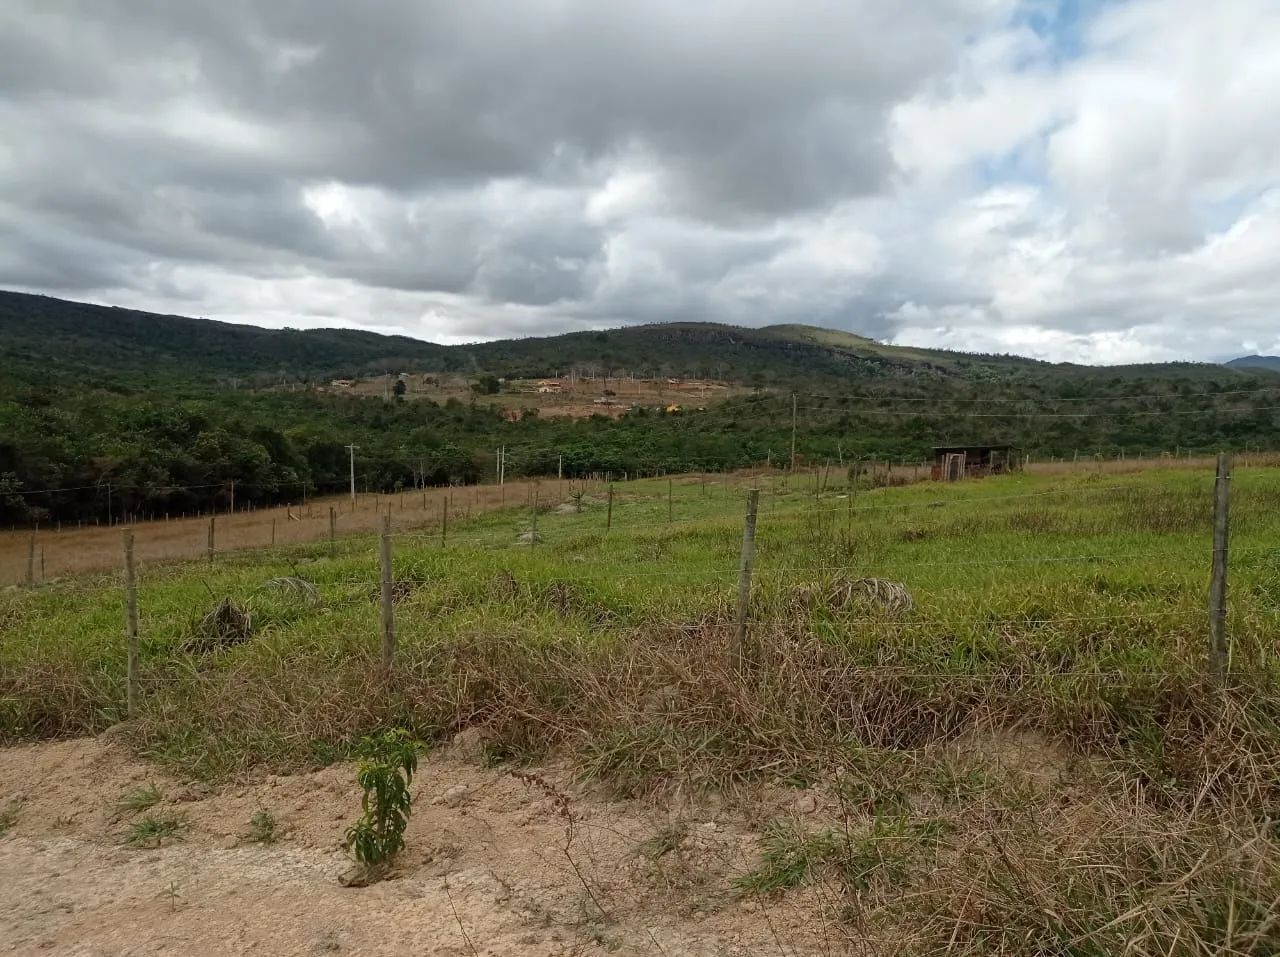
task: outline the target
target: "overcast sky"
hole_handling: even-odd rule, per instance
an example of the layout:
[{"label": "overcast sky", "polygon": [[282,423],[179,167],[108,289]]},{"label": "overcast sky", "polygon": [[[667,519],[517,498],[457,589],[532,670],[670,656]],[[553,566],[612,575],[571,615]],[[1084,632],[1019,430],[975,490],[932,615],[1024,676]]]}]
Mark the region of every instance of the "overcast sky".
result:
[{"label": "overcast sky", "polygon": [[1280,0],[1139,0],[1123,3],[986,0],[439,0],[220,0],[0,0],[0,287],[270,326],[355,325],[449,342],[668,320],[819,323],[896,342],[1104,363],[1280,352]]}]

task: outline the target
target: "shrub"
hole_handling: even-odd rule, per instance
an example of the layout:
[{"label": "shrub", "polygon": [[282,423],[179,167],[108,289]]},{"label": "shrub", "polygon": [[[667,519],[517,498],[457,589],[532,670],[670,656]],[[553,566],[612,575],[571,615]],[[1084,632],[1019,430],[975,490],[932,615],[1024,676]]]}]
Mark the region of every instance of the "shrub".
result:
[{"label": "shrub", "polygon": [[403,729],[393,729],[378,735],[363,738],[358,749],[362,756],[355,778],[363,790],[361,817],[346,833],[346,846],[358,863],[368,870],[376,870],[387,866],[404,845],[403,837],[411,811],[411,796],[409,790],[417,765],[418,750],[422,746]]}]

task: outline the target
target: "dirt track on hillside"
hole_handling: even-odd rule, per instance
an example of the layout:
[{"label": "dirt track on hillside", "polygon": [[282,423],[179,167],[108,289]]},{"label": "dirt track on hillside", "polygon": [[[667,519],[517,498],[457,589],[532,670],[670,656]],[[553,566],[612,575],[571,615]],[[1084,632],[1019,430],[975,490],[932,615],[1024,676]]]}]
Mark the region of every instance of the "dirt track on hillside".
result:
[{"label": "dirt track on hillside", "polygon": [[[563,773],[543,772],[543,779],[570,796],[570,818],[541,787],[454,756],[431,756],[415,780],[415,809],[401,861],[392,879],[362,889],[340,887],[337,877],[351,866],[340,846],[344,830],[358,812],[358,794],[351,765],[215,788],[176,781],[99,738],[0,749],[0,810],[10,809],[13,822],[0,841],[0,953],[90,955],[174,954],[547,955],[606,953],[676,957],[819,952],[813,902],[804,891],[766,902],[742,899],[732,888],[732,877],[753,865],[758,853],[757,833],[739,813],[713,804],[614,802],[575,791]],[[122,843],[132,824],[146,814],[178,816],[184,823],[183,837],[146,850]],[[123,795],[152,783],[164,797],[150,812],[122,813],[116,807]],[[254,843],[248,836],[250,819],[261,809],[273,813],[281,836],[272,844]]]}]

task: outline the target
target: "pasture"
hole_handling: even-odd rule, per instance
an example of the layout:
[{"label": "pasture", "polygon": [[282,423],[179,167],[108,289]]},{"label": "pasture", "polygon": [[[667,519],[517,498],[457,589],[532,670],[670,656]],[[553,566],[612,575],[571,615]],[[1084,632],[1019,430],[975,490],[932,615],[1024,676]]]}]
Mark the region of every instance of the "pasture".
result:
[{"label": "pasture", "polygon": [[[874,942],[873,952],[1025,953],[1269,953],[1279,946],[1280,697],[1276,657],[1280,618],[1280,472],[1242,467],[1233,477],[1229,601],[1230,677],[1217,683],[1206,672],[1213,473],[1199,467],[1150,468],[1015,475],[979,481],[887,487],[741,476],[720,483],[641,481],[616,494],[608,528],[603,489],[542,507],[535,520],[528,504],[459,518],[447,542],[392,509],[396,656],[389,670],[380,663],[379,559],[373,535],[343,535],[333,555],[327,543],[298,542],[201,561],[143,562],[138,587],[142,647],[137,712],[121,731],[134,750],[179,776],[221,782],[264,772],[306,772],[344,759],[360,734],[396,725],[432,743],[472,737],[481,762],[526,769],[557,761],[617,796],[659,801],[687,792],[745,794],[766,785],[822,795],[821,811],[759,821],[759,860],[719,890],[769,901],[813,887],[829,939]],[[9,742],[99,733],[127,717],[120,575],[102,574],[0,593],[0,732]],[[746,486],[761,487],[744,665],[733,664]],[[229,602],[237,611],[234,629],[210,612]]]}]

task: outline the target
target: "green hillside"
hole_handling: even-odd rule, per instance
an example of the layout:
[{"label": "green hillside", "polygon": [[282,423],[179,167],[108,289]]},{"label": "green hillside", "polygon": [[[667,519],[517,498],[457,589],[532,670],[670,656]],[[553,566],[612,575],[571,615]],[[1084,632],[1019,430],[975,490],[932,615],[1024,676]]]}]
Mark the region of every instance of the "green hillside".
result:
[{"label": "green hillside", "polygon": [[414,339],[353,330],[272,330],[187,317],[162,315],[11,292],[0,292],[0,361],[6,370],[9,389],[18,384],[59,383],[73,379],[92,385],[110,385],[118,389],[166,378],[205,383],[240,378],[262,385],[341,373],[378,372],[403,365],[442,369],[447,351],[444,347]]},{"label": "green hillside", "polygon": [[[359,444],[358,481],[372,490],[486,481],[494,474],[494,449],[506,446],[508,476],[724,469],[789,459],[794,395],[796,451],[810,461],[923,460],[937,444],[1007,441],[1041,457],[1280,446],[1280,373],[1194,363],[1098,367],[890,346],[848,333],[796,324],[750,329],[710,324],[676,323],[450,347],[356,330],[275,331],[0,292],[0,522],[15,524],[226,507],[234,481],[239,503],[291,501],[347,485],[347,443]],[[551,375],[571,368],[620,374],[712,377],[752,387],[736,399],[674,416],[639,407],[615,420],[600,416],[575,420],[528,414],[514,423],[480,397],[439,403],[324,394],[298,385],[367,371],[445,371],[511,377]]]},{"label": "green hillside", "polygon": [[[144,390],[163,379],[189,388],[216,383],[259,388],[392,371],[486,373],[508,377],[542,377],[576,367],[604,372],[717,378],[737,383],[801,389],[863,381],[873,385],[945,384],[960,388],[971,382],[1110,381],[1121,377],[1222,382],[1243,381],[1254,373],[1249,360],[1233,360],[1231,373],[1214,364],[1180,363],[1098,368],[1045,362],[1012,355],[975,354],[888,345],[847,332],[795,324],[749,328],[707,323],[677,322],[450,346],[354,329],[275,330],[189,317],[156,314],[0,290],[0,358],[6,371],[5,390],[74,381],[81,386]],[[1269,357],[1252,357],[1265,366]]]}]

